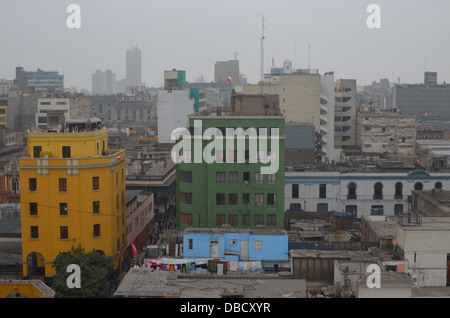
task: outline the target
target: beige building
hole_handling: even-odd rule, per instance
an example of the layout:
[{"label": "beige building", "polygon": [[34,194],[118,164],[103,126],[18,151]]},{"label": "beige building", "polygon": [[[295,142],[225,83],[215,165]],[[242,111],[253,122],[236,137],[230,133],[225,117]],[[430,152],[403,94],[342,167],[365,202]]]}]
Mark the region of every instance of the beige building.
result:
[{"label": "beige building", "polygon": [[265,80],[264,85],[247,85],[243,86],[243,94],[256,94],[279,95],[280,112],[286,117],[286,122],[303,123],[309,122],[314,124],[316,132],[320,130],[320,109],[321,87],[320,82],[322,77],[318,74],[281,74],[283,75],[270,76],[270,80]]},{"label": "beige building", "polygon": [[415,155],[416,133],[416,116],[399,113],[394,113],[387,111],[382,111],[374,113],[368,109],[358,112],[357,121],[357,132],[358,140],[357,144],[361,147],[361,151],[367,153],[383,153],[405,155]]}]

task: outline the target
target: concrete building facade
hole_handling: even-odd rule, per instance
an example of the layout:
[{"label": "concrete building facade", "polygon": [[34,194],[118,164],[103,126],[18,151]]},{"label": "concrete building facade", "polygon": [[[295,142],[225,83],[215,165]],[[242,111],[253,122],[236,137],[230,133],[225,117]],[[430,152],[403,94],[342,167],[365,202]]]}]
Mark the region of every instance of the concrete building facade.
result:
[{"label": "concrete building facade", "polygon": [[413,190],[430,190],[435,188],[450,189],[450,173],[429,173],[424,171],[402,172],[393,173],[377,171],[369,172],[342,172],[334,171],[322,172],[318,171],[312,172],[306,172],[286,171],[285,176],[285,211],[303,210],[308,211],[341,211],[350,212],[358,218],[364,215],[394,215],[410,211],[411,207],[410,197]]},{"label": "concrete building facade", "polygon": [[356,94],[357,96],[356,87],[356,80],[352,79],[340,79],[336,81],[335,100],[335,116],[334,120],[335,124],[334,128],[335,132],[335,147],[345,148],[347,146],[356,146],[356,121],[357,105]]},{"label": "concrete building facade", "polygon": [[[223,137],[227,128],[254,128],[260,137],[265,134],[258,129],[267,129],[269,134],[272,128],[278,130],[279,138],[267,137],[266,145],[272,159],[272,163],[264,163],[259,160],[255,160],[255,153],[250,153],[250,138],[244,141],[243,152],[236,150],[241,142],[234,136],[233,149],[230,149],[229,140],[211,143],[208,139],[201,140],[201,149],[198,148],[196,139],[186,142],[192,143],[191,150],[175,148],[174,152],[183,150],[183,162],[177,163],[177,228],[183,230],[189,227],[200,227],[215,228],[227,224],[237,228],[255,228],[259,226],[269,229],[279,229],[284,227],[283,204],[280,200],[284,195],[284,118],[280,116],[241,116],[233,114],[213,116],[197,113],[190,116],[189,121],[189,130],[198,135],[204,136],[205,131],[213,129],[223,131]],[[222,151],[215,150],[216,161],[210,162],[210,158],[205,160],[201,159],[199,164],[197,157],[203,155],[205,151],[210,151],[213,145],[221,147]],[[260,173],[264,167],[268,168],[272,164],[279,165],[276,173]],[[194,131],[194,125],[198,126],[200,121],[201,126]],[[186,145],[178,141],[177,145]]]},{"label": "concrete building facade", "polygon": [[358,112],[357,119],[357,143],[361,148],[362,153],[383,153],[403,155],[416,155],[416,137],[417,133],[416,122],[416,116],[400,113],[396,113],[388,111],[381,111],[375,112],[366,110]]},{"label": "concrete building facade", "polygon": [[[240,85],[239,80],[240,76],[239,65],[239,60],[231,60],[227,61],[217,61],[215,64],[215,70],[214,74],[215,78],[215,83],[221,84],[226,83],[230,83],[229,85]],[[231,82],[228,81],[230,76]]]}]

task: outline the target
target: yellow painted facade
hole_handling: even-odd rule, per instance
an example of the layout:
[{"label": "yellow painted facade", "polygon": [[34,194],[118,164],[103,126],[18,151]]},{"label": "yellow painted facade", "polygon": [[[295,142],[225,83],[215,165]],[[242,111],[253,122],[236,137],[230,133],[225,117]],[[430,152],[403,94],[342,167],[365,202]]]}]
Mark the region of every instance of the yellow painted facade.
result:
[{"label": "yellow painted facade", "polygon": [[[86,252],[97,250],[108,256],[113,256],[116,269],[121,271],[124,260],[127,240],[126,234],[125,169],[125,152],[121,150],[113,152],[107,148],[108,142],[107,129],[78,133],[74,132],[66,133],[28,133],[27,138],[27,156],[20,160],[22,238],[23,276],[28,277],[37,267],[41,273],[44,268],[46,277],[53,277],[56,273],[51,263],[59,253],[81,245]],[[33,265],[30,259],[34,259]],[[38,256],[33,258],[28,256]]]}]

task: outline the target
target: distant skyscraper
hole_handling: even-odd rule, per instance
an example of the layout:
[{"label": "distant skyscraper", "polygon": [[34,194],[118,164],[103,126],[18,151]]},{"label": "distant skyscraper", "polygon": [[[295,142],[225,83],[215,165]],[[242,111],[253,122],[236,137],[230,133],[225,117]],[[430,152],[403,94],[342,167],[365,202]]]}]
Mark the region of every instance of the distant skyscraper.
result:
[{"label": "distant skyscraper", "polygon": [[92,94],[114,94],[115,92],[115,74],[111,70],[107,70],[104,72],[97,70],[96,72],[92,74]]},{"label": "distant skyscraper", "polygon": [[142,84],[141,67],[141,51],[137,47],[133,47],[131,50],[127,50],[126,55],[126,78],[127,86],[136,86],[140,88]]}]

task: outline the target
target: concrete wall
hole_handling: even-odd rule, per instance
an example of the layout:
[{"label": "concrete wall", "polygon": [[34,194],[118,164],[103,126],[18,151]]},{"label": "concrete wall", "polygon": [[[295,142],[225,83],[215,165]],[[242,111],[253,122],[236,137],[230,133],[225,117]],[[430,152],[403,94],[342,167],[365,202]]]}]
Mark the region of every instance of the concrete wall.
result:
[{"label": "concrete wall", "polygon": [[189,98],[189,90],[183,90],[177,91],[175,90],[170,92],[166,91],[158,91],[157,109],[158,127],[158,143],[175,143],[175,140],[171,140],[171,135],[173,130],[180,127],[187,128],[188,124],[188,115],[194,112],[194,101]]},{"label": "concrete wall", "polygon": [[450,254],[450,247],[447,242],[450,242],[450,230],[442,230],[438,231],[434,230],[426,230],[421,226],[399,227],[397,233],[397,239],[398,245],[404,253],[404,258],[408,261],[406,270],[415,280],[415,284],[420,287],[433,286],[446,286],[447,262],[447,255]]}]

